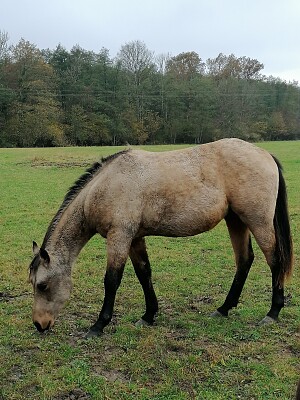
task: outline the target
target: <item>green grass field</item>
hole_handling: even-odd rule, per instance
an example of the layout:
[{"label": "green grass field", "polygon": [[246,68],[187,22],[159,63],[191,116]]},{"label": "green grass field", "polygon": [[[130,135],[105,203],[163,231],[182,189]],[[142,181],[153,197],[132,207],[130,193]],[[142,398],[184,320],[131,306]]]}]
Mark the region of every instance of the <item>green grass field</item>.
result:
[{"label": "green grass field", "polygon": [[[134,323],[142,315],[144,308],[143,293],[129,261],[117,297],[114,318],[102,337],[87,341],[81,338],[97,316],[103,299],[103,279],[105,268],[105,241],[99,237],[93,238],[83,250],[79,257],[73,273],[74,290],[71,298],[51,331],[44,335],[38,334],[31,322],[32,289],[28,282],[28,268],[32,254],[32,239],[41,244],[49,222],[58,208],[68,188],[89,164],[120,149],[111,147],[95,148],[0,149],[0,235],[1,241],[0,266],[0,399],[10,400],[17,399],[144,399],[197,399],[201,400],[248,399],[294,399],[299,373],[300,339],[300,276],[298,267],[300,247],[298,237],[300,229],[300,142],[276,142],[260,144],[279,158],[283,164],[288,190],[291,221],[295,252],[295,267],[292,279],[286,286],[286,307],[282,310],[279,324],[261,327],[256,325],[269,309],[271,294],[271,278],[269,269],[259,249],[254,245],[256,257],[238,307],[232,311],[228,319],[213,319],[208,316],[223,302],[231,284],[234,273],[233,253],[226,228],[223,222],[210,232],[193,238],[175,239],[151,237],[147,240],[155,287],[159,302],[160,310],[155,327],[136,329]],[[162,151],[176,146],[152,146],[147,149]]]}]

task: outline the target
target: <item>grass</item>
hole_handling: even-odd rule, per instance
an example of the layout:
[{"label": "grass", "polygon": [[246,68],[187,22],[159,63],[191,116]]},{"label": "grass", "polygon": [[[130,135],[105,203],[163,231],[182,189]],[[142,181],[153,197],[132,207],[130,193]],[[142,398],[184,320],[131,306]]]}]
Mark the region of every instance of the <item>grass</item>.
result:
[{"label": "grass", "polygon": [[[86,341],[81,338],[98,314],[103,298],[103,279],[105,267],[105,242],[97,237],[93,238],[83,250],[73,272],[74,289],[71,300],[65,308],[52,331],[45,335],[38,335],[31,322],[32,290],[27,281],[33,239],[41,243],[49,222],[58,208],[67,189],[89,164],[118,150],[117,148],[0,149],[0,231],[1,243],[0,266],[0,399],[125,399],[149,400],[178,399],[220,400],[229,399],[294,399],[299,372],[300,339],[300,278],[298,268],[300,248],[297,235],[300,229],[299,181],[300,163],[300,142],[275,142],[259,144],[279,157],[284,167],[289,196],[291,223],[294,238],[295,256],[295,268],[293,276],[286,288],[286,305],[281,314],[280,323],[270,326],[258,327],[257,323],[268,311],[271,293],[270,272],[259,249],[255,246],[256,258],[243,292],[239,306],[224,320],[211,319],[208,315],[222,303],[229,289],[234,273],[233,253],[224,223],[219,224],[214,230],[196,237],[177,239],[151,237],[147,239],[149,254],[153,270],[153,278],[160,305],[156,326],[146,329],[134,328],[134,322],[141,316],[144,309],[143,295],[129,261],[117,297],[113,321],[100,339]],[[147,147],[158,152],[172,146]]]}]

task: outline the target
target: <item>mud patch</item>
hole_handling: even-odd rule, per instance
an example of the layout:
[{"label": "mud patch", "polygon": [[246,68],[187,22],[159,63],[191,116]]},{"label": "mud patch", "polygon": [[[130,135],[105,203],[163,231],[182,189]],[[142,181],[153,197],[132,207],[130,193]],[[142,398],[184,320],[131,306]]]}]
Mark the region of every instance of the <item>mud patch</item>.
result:
[{"label": "mud patch", "polygon": [[91,166],[91,162],[60,162],[42,161],[32,161],[31,164],[32,167],[53,167],[64,168],[83,167],[87,167]]},{"label": "mud patch", "polygon": [[73,390],[69,392],[65,392],[53,397],[53,400],[82,400],[91,399],[91,395],[85,392],[80,389],[73,389]]},{"label": "mud patch", "polygon": [[188,353],[188,350],[185,342],[182,343],[176,340],[168,339],[170,340],[166,341],[166,347],[167,351],[175,353],[179,353],[181,354]]},{"label": "mud patch", "polygon": [[212,297],[208,296],[200,296],[202,297],[197,297],[192,299],[189,303],[189,308],[192,310],[196,311],[200,311],[201,305],[202,304],[210,304],[214,303],[214,299]]},{"label": "mud patch", "polygon": [[25,296],[28,296],[29,294],[28,292],[22,293],[15,295],[8,293],[4,292],[0,292],[0,303],[1,301],[6,302],[11,301],[17,298]]},{"label": "mud patch", "polygon": [[49,168],[54,167],[63,168],[84,167],[90,167],[93,163],[95,161],[81,161],[83,162],[77,161],[49,161],[42,158],[37,157],[32,160],[23,162],[16,163],[16,165],[28,165],[28,164],[32,167],[40,167]]},{"label": "mud patch", "polygon": [[173,330],[167,333],[166,334],[165,344],[166,346],[166,350],[173,353],[188,354],[190,351],[190,346],[188,345],[187,338],[188,334],[187,330],[181,329],[178,330]]},{"label": "mud patch", "polygon": [[120,382],[125,383],[129,381],[125,374],[122,373],[122,372],[115,370],[104,370],[99,366],[95,366],[94,369],[94,374],[98,376],[102,376],[107,382]]}]

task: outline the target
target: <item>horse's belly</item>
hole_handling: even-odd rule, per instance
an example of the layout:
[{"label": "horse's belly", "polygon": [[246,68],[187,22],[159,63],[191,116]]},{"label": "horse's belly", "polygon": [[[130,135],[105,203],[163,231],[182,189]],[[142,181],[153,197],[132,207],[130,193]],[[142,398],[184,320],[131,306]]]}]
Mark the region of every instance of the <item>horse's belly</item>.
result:
[{"label": "horse's belly", "polygon": [[155,235],[176,237],[187,236],[192,236],[209,230],[216,226],[225,216],[228,208],[227,200],[221,197],[220,198],[204,206],[201,202],[188,202],[176,207],[177,208],[167,207],[161,212],[156,212],[155,208],[150,211],[148,215],[144,215],[142,226],[145,235]]},{"label": "horse's belly", "polygon": [[175,237],[192,236],[199,234],[206,231],[210,230],[218,224],[222,218],[213,218],[204,220],[199,220],[194,218],[191,220],[187,218],[181,219],[175,218],[171,220],[162,221],[154,230],[156,235]]}]

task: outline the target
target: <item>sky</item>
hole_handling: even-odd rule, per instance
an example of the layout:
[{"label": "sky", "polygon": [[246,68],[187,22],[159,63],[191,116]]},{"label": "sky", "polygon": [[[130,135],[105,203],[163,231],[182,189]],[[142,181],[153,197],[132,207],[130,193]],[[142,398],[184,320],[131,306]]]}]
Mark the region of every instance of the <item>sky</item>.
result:
[{"label": "sky", "polygon": [[59,43],[69,51],[76,44],[84,49],[99,52],[103,47],[108,49],[111,57],[115,57],[123,44],[133,41],[139,40],[145,43],[146,47],[157,55],[168,54],[175,56],[182,52],[195,51],[203,61],[217,57],[220,52],[226,55],[233,54],[238,57],[244,56],[256,59],[264,64],[263,75],[278,77],[289,82],[296,80],[300,83],[300,0],[50,0],[0,0],[0,31],[8,34],[10,44],[16,45],[22,37],[42,50],[48,48],[54,50]]}]

